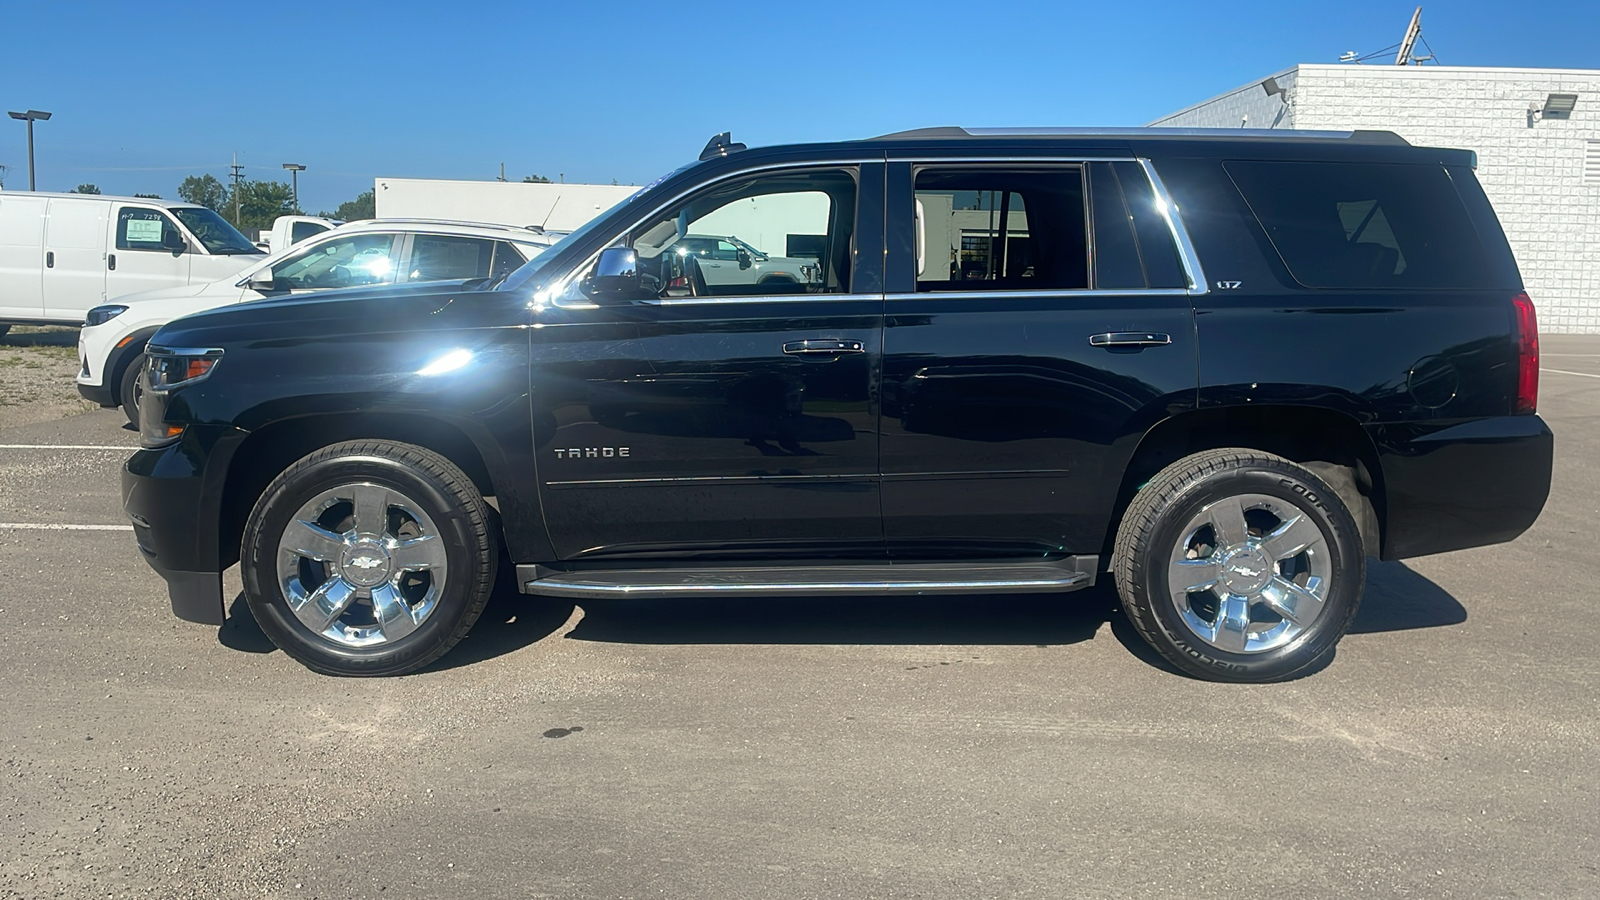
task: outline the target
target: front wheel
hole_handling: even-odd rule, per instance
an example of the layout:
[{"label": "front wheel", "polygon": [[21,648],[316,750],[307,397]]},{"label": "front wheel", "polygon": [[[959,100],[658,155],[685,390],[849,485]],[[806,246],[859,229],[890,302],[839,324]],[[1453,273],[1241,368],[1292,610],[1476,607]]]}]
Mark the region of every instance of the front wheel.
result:
[{"label": "front wheel", "polygon": [[1283,458],[1249,449],[1223,449],[1192,455],[1162,470],[1137,493],[1119,526],[1113,563],[1114,577],[1130,621],[1145,640],[1180,670],[1207,680],[1245,682],[1281,681],[1313,667],[1331,654],[1357,612],[1364,586],[1365,552],[1354,518],[1336,493],[1311,472]]},{"label": "front wheel", "polygon": [[346,442],[323,448],[293,464],[268,486],[250,515],[241,550],[243,580],[250,610],[273,643],[310,669],[334,676],[378,676],[407,674],[432,663],[463,638],[482,611],[494,582],[498,546],[489,527],[488,506],[466,475],[446,458],[423,448],[395,442],[374,440]]},{"label": "front wheel", "polygon": [[141,352],[125,367],[119,385],[118,398],[121,407],[129,422],[136,427],[139,425],[139,405],[141,401],[143,389],[140,377],[145,366],[146,356]]}]

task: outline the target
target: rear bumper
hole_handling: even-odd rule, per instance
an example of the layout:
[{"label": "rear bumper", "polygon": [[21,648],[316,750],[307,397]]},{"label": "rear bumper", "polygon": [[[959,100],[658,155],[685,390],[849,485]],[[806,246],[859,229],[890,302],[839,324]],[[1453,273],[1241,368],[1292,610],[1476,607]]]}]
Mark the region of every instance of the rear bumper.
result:
[{"label": "rear bumper", "polygon": [[157,449],[140,449],[125,463],[122,475],[123,506],[132,523],[138,548],[148,564],[166,581],[173,613],[181,619],[220,626],[225,618],[221,579],[222,563],[219,538],[222,489],[226,461],[237,441],[237,431],[213,432],[208,436],[192,428],[175,444]]},{"label": "rear bumper", "polygon": [[1386,502],[1382,559],[1400,559],[1505,542],[1517,538],[1534,523],[1548,498],[1553,464],[1553,434],[1539,416],[1506,416],[1472,421],[1442,428],[1415,424],[1374,426],[1370,429],[1379,452]]}]

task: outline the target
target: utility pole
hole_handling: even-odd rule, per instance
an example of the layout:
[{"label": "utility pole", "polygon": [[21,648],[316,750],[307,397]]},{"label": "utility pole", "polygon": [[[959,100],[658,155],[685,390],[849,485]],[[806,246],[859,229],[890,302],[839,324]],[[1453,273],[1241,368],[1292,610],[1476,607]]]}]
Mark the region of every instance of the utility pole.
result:
[{"label": "utility pole", "polygon": [[306,165],[291,163],[284,163],[282,167],[291,172],[292,182],[292,192],[294,208],[297,214],[302,212],[298,202],[297,178],[298,172],[306,170]]},{"label": "utility pole", "polygon": [[500,165],[500,172],[499,176],[498,181],[503,183],[507,181],[506,180],[504,168],[504,164],[503,161]]},{"label": "utility pole", "polygon": [[230,177],[234,183],[232,191],[235,216],[234,223],[237,228],[240,222],[240,194],[239,190],[242,179],[242,166],[237,163],[237,153],[234,151]]},{"label": "utility pole", "polygon": [[27,121],[29,170],[30,182],[29,191],[37,191],[35,176],[34,149],[34,121],[47,121],[52,117],[52,113],[30,109],[25,112],[9,111],[9,116],[14,119]]}]

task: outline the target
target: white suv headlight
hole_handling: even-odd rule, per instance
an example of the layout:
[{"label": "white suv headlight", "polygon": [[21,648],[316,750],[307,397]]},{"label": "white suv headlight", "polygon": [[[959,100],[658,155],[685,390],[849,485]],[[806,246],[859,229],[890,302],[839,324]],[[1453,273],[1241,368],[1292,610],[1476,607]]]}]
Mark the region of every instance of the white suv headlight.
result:
[{"label": "white suv headlight", "polygon": [[90,327],[102,324],[117,316],[129,308],[124,305],[111,304],[94,307],[88,311],[85,321],[85,327]]}]

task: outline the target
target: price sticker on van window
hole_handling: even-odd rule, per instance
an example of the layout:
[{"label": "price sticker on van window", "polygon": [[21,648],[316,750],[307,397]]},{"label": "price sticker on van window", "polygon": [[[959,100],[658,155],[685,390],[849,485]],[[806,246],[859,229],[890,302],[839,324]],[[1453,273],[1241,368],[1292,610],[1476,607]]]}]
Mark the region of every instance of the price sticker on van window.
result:
[{"label": "price sticker on van window", "polygon": [[131,243],[135,242],[159,244],[162,236],[163,224],[160,220],[138,219],[127,219],[126,224],[126,240]]}]

